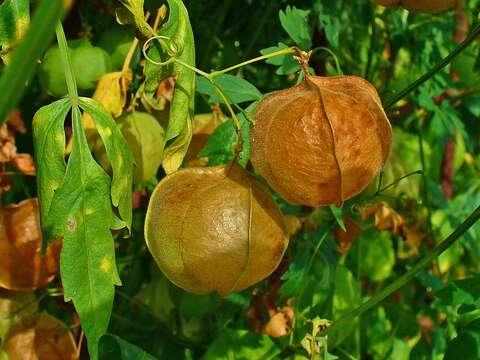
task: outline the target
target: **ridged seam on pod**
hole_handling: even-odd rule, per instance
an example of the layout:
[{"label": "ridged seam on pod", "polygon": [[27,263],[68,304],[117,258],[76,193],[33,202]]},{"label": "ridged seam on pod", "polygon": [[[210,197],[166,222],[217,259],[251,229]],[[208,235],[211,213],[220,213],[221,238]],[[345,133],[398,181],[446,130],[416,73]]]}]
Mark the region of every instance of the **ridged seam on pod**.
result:
[{"label": "ridged seam on pod", "polygon": [[255,122],[251,132],[251,160],[254,166],[277,193],[290,203],[317,206],[332,204],[339,204],[361,192],[383,167],[389,153],[392,140],[392,130],[375,89],[367,80],[353,76],[321,77],[307,75],[306,80],[294,87],[269,94],[262,99],[257,106],[254,114]]},{"label": "ridged seam on pod", "polygon": [[194,293],[205,293],[216,291],[222,296],[226,296],[230,292],[242,290],[270,275],[277,267],[288,244],[288,240],[285,235],[281,214],[276,204],[262,184],[236,163],[217,167],[184,169],[167,176],[158,184],[151,197],[147,212],[145,224],[145,236],[147,245],[157,264],[167,278],[181,288]]},{"label": "ridged seam on pod", "polygon": [[459,3],[459,0],[371,0],[375,3],[386,6],[393,7],[398,7],[400,6],[412,12],[416,12],[433,13],[444,11],[449,9],[453,7]]}]

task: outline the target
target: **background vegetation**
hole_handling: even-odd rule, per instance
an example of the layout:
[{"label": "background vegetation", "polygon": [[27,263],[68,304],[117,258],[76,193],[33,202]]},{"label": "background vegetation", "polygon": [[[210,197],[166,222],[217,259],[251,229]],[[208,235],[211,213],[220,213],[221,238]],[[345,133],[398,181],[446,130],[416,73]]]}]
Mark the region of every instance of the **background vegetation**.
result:
[{"label": "background vegetation", "polygon": [[[479,305],[480,226],[461,227],[452,246],[413,275],[409,283],[390,294],[381,291],[412,268],[463,223],[480,203],[480,163],[477,155],[480,144],[480,47],[474,35],[459,47],[469,34],[478,34],[478,0],[466,0],[455,9],[436,14],[415,14],[399,9],[388,9],[365,0],[298,0],[294,1],[208,0],[185,1],[194,34],[196,66],[203,70],[218,70],[291,45],[314,50],[310,64],[316,75],[359,75],[376,85],[394,129],[394,145],[385,169],[366,191],[340,207],[313,208],[289,205],[277,196],[292,238],[281,265],[268,279],[242,292],[220,298],[217,294],[193,295],[174,286],[160,273],[146,247],[142,232],[149,194],[165,173],[156,160],[155,139],[145,140],[124,124],[119,125],[135,156],[142,157],[142,172],[134,175],[132,233],[125,230],[114,230],[116,262],[122,286],[116,287],[107,336],[98,329],[99,359],[282,359],[431,359],[480,359],[480,316]],[[4,0],[0,6],[0,39],[2,61],[0,84],[0,121],[9,118],[0,129],[0,258],[0,287],[0,333],[4,356],[19,360],[26,351],[40,351],[38,344],[21,341],[30,328],[41,338],[52,339],[52,327],[63,329],[62,341],[47,347],[46,359],[77,354],[82,358],[89,357],[80,320],[71,302],[64,303],[58,260],[59,245],[51,244],[43,261],[39,257],[41,234],[38,223],[37,188],[33,159],[32,120],[38,109],[67,93],[60,57],[48,60],[44,52],[52,45],[62,2],[34,1],[28,7],[12,9],[13,0]],[[151,114],[166,129],[173,93],[171,80],[154,83],[154,90],[144,97],[144,70],[149,66],[140,50],[146,39],[134,26],[117,24],[116,10],[123,3],[111,0],[75,1],[63,22],[72,57],[74,73],[80,94],[96,98],[116,119],[134,109]],[[232,160],[237,137],[227,108],[206,80],[197,76],[193,140],[183,166],[221,164]],[[244,138],[248,140],[248,120],[243,111],[266,93],[297,84],[300,68],[291,56],[281,56],[240,67],[218,81],[240,117]],[[84,119],[88,143],[97,161],[107,169],[106,153]],[[160,12],[161,1],[147,0],[144,7],[151,27]],[[97,82],[103,74],[124,70],[131,68],[130,78],[120,77],[110,82]],[[444,68],[434,68],[456,48],[462,51]],[[239,161],[253,172],[248,162],[249,147],[246,141]],[[125,62],[135,35],[141,43]],[[69,117],[65,123],[68,144],[73,123]],[[94,53],[80,54],[76,51],[94,46]],[[359,308],[369,298],[380,304]],[[413,82],[412,92],[401,94]],[[427,73],[426,82],[414,84]],[[35,30],[21,41],[28,28]],[[145,131],[157,134],[155,125]],[[164,141],[162,129],[156,141]]]}]

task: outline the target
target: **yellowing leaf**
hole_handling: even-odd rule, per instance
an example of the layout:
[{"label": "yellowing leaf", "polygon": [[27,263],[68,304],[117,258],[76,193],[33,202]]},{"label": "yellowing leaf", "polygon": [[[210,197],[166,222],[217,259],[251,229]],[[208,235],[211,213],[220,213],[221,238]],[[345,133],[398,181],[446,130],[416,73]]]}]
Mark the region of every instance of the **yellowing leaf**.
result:
[{"label": "yellowing leaf", "polygon": [[163,129],[158,122],[153,116],[146,113],[138,112],[133,112],[120,120],[120,128],[124,136],[127,141],[134,156],[136,166],[134,170],[134,183],[138,183],[142,181],[146,181],[153,177],[156,173],[161,164],[163,156],[164,138],[165,134]]}]

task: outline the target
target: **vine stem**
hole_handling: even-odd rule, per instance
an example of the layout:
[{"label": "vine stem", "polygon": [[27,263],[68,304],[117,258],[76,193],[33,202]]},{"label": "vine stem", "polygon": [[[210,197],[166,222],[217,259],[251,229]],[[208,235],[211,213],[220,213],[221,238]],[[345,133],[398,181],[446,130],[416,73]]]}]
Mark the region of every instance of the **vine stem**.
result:
[{"label": "vine stem", "polygon": [[417,274],[428,266],[440,255],[459,239],[464,233],[480,219],[480,206],[478,206],[464,222],[452,233],[443,241],[439,244],[426,256],[417,263],[407,272],[382,290],[375,296],[358,307],[347,313],[323,332],[322,335],[327,335],[331,333],[333,329],[341,328],[373,308],[393,293],[405,285],[417,275]]},{"label": "vine stem", "polygon": [[71,101],[73,106],[78,106],[78,94],[76,82],[71,61],[67,42],[63,28],[61,22],[58,22],[56,28],[56,34],[57,40],[59,47],[64,69],[65,78],[67,83],[68,95]]},{"label": "vine stem", "polygon": [[215,71],[210,72],[209,77],[213,78],[249,64],[268,59],[273,57],[290,54],[297,53],[301,50],[296,47],[290,47],[270,53],[257,57],[251,59],[221,70]]},{"label": "vine stem", "polygon": [[439,71],[448,65],[457,55],[480,35],[480,22],[475,25],[470,33],[466,39],[461,43],[447,56],[441,61],[433,68],[421,77],[401,91],[393,97],[385,101],[384,106],[385,109],[389,109],[399,101],[409,94],[415,90],[429,79]]}]

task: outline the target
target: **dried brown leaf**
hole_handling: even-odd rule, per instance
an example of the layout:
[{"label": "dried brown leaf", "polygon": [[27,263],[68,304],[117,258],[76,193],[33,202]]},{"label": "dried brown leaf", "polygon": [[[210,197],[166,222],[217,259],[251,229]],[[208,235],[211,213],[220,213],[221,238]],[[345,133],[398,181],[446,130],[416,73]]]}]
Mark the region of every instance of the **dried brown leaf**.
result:
[{"label": "dried brown leaf", "polygon": [[61,245],[59,241],[48,245],[45,257],[41,257],[41,246],[42,240],[39,219],[38,200],[34,198],[25,200],[17,204],[0,208],[0,258],[2,265],[0,269],[0,286],[9,290],[26,291],[34,290],[51,282],[58,273],[59,267],[59,256]]},{"label": "dried brown leaf", "polygon": [[290,307],[284,307],[274,314],[267,323],[264,327],[263,332],[268,335],[277,338],[282,337],[287,335],[291,332],[294,315],[293,309]]},{"label": "dried brown leaf", "polygon": [[16,108],[10,113],[10,115],[7,121],[8,124],[13,130],[22,134],[25,134],[27,131],[22,118],[21,115],[20,109]]},{"label": "dried brown leaf", "polygon": [[355,221],[348,217],[345,217],[344,222],[346,231],[340,228],[336,229],[334,233],[338,243],[338,251],[340,255],[344,255],[351,247],[354,241],[362,234],[363,230]]},{"label": "dried brown leaf", "polygon": [[3,341],[3,346],[11,360],[76,360],[76,345],[72,335],[67,326],[57,319],[47,314],[43,313],[35,316],[25,316],[17,323],[10,328]]},{"label": "dried brown leaf", "polygon": [[375,222],[375,226],[380,230],[389,230],[392,234],[396,235],[400,233],[403,226],[404,226],[405,222],[402,216],[389,206],[389,204],[385,202],[379,202],[371,206],[360,210],[361,215],[364,220],[374,215]]},{"label": "dried brown leaf", "polygon": [[36,174],[36,170],[35,165],[33,158],[30,154],[22,153],[21,154],[17,154],[17,155],[11,162],[14,167],[23,174],[25,175],[29,175],[33,176]]}]

